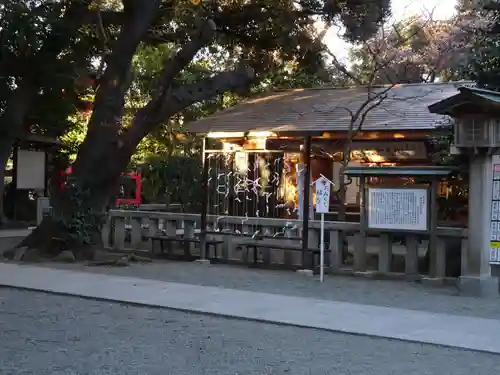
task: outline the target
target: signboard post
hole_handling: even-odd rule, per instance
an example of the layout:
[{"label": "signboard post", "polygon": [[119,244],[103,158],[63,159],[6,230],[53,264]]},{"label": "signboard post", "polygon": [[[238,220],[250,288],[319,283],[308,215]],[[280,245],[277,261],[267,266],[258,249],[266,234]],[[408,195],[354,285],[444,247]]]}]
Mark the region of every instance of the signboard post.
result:
[{"label": "signboard post", "polygon": [[326,176],[321,175],[317,180],[312,183],[315,185],[316,191],[316,213],[321,213],[320,230],[320,281],[323,282],[324,280],[324,214],[329,212],[330,194],[331,186],[334,183],[325,177]]},{"label": "signboard post", "polygon": [[490,223],[490,255],[489,264],[500,264],[500,155],[492,155],[492,195],[491,200]]}]

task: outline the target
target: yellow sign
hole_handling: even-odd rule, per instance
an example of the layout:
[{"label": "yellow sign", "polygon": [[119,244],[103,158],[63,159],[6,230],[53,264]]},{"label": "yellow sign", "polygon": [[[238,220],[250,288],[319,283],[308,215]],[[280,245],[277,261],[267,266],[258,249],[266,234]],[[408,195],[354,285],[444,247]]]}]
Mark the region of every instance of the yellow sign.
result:
[{"label": "yellow sign", "polygon": [[490,247],[493,248],[500,248],[500,242],[496,241],[492,241],[494,242],[490,242]]}]

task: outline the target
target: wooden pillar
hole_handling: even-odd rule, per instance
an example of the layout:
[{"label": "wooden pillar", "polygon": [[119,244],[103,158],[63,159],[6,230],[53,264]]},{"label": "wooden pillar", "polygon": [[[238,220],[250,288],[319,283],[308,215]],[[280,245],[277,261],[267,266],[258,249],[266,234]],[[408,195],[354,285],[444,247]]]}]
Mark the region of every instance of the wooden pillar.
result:
[{"label": "wooden pillar", "polygon": [[[12,159],[13,164],[12,169],[12,182],[10,187],[11,191],[11,197],[12,201],[11,205],[12,213],[12,218],[15,222],[17,220],[18,204],[18,191],[17,187],[18,177],[18,152],[20,149],[19,143],[18,145],[17,141],[13,148]],[[5,211],[5,205],[4,208]]]},{"label": "wooden pillar", "polygon": [[431,187],[429,203],[430,215],[430,235],[429,240],[430,264],[429,271],[430,277],[435,278],[444,276],[441,271],[445,268],[440,256],[441,249],[440,248],[437,233],[438,209],[438,196],[439,182],[436,177],[432,177],[431,183]]},{"label": "wooden pillar", "polygon": [[368,227],[368,215],[366,203],[367,203],[366,181],[366,177],[362,174],[359,178],[360,184],[359,188],[360,200],[360,231],[356,239],[355,247],[354,260],[354,271],[366,271],[367,243],[366,235],[366,231]]},{"label": "wooden pillar", "polygon": [[[305,139],[303,152],[304,168],[305,168],[303,176],[304,176],[304,191],[302,211],[303,222],[302,229],[302,268],[309,268],[310,258],[308,255],[309,228],[310,198],[310,193],[311,185],[310,187],[311,173],[311,136],[307,136]],[[310,265],[311,268],[314,265]]]},{"label": "wooden pillar", "polygon": [[202,190],[203,192],[201,206],[200,231],[200,256],[201,260],[206,259],[206,239],[207,219],[207,215],[209,191],[208,175],[209,169],[209,165],[208,156],[206,150],[207,139],[205,137],[203,140],[202,163],[203,163],[202,184]]}]

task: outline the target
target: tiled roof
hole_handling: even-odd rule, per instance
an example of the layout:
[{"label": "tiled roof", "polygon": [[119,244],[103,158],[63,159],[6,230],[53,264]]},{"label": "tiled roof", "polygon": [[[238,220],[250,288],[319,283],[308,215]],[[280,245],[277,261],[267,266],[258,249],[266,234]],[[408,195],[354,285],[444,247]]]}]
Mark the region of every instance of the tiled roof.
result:
[{"label": "tiled roof", "polygon": [[[252,99],[217,113],[209,117],[187,124],[187,130],[194,133],[225,132],[273,131],[279,132],[330,131],[344,131],[348,129],[351,117],[348,110],[355,112],[368,98],[368,88],[356,87],[358,88],[333,88],[299,89],[280,91],[261,97]],[[362,126],[362,130],[420,130],[433,129],[444,121],[444,116],[430,113],[427,106],[458,93],[457,87],[467,82],[452,82],[448,83],[397,85],[387,92],[388,97],[377,107],[369,111]],[[372,90],[372,96],[375,90],[382,91],[386,88],[380,87]]]}]

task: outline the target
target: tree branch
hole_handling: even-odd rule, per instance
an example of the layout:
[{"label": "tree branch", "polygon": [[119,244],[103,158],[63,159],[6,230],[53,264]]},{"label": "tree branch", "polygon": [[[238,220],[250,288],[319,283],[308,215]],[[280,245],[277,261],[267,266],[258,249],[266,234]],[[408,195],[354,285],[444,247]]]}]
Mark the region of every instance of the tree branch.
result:
[{"label": "tree branch", "polygon": [[166,113],[170,112],[169,117],[179,111],[195,103],[212,98],[225,92],[243,88],[250,84],[254,77],[255,73],[252,68],[245,67],[232,71],[219,73],[214,76],[198,82],[178,88],[172,91],[165,101],[171,101],[170,105],[166,106]]},{"label": "tree branch", "polygon": [[125,4],[125,12],[128,16],[128,20],[122,26],[119,37],[107,59],[107,66],[96,94],[94,102],[94,109],[88,124],[88,129],[85,139],[80,148],[77,159],[74,164],[73,169],[75,176],[93,176],[92,169],[97,165],[106,165],[113,170],[114,166],[108,165],[112,161],[95,159],[103,156],[98,153],[95,157],[91,150],[96,148],[107,149],[112,149],[118,145],[119,135],[122,124],[125,91],[129,88],[132,60],[137,48],[147,31],[151,22],[154,18],[162,0],[148,0],[139,4],[139,0],[131,1]]},{"label": "tree branch", "polygon": [[100,79],[104,71],[105,65],[106,56],[107,52],[108,40],[104,26],[101,13],[101,8],[103,0],[99,0],[97,8],[97,26],[99,38],[101,39],[102,45],[102,49],[101,60],[98,67],[96,77],[96,82]]},{"label": "tree branch", "polygon": [[213,38],[215,34],[216,26],[212,20],[207,20],[201,28],[192,36],[191,41],[184,45],[174,57],[167,60],[162,71],[159,83],[158,88],[153,96],[154,99],[161,95],[165,95],[169,89],[173,80],[193,59],[200,49],[206,46]]},{"label": "tree branch", "polygon": [[[126,22],[126,16],[124,12],[112,11],[103,11],[84,9],[86,10],[79,10],[75,16],[77,25],[95,25],[99,28],[101,27],[120,26]],[[146,34],[143,39],[144,42],[152,45],[176,42],[185,38],[186,34],[185,30],[159,30],[161,25],[152,25]]]},{"label": "tree branch", "polygon": [[131,127],[126,134],[128,144],[135,145],[145,136],[176,113],[195,103],[210,99],[228,91],[233,91],[248,86],[254,78],[255,73],[253,69],[246,67],[233,71],[222,72],[211,77],[194,83],[169,90],[168,94],[152,100],[144,107],[137,112],[135,116]]},{"label": "tree branch", "polygon": [[339,72],[343,74],[347,77],[351,79],[354,83],[359,85],[363,85],[363,83],[361,79],[351,72],[350,72],[348,68],[338,60],[334,53],[333,53],[327,48],[326,47],[325,52],[332,58],[332,62],[334,66]]}]

